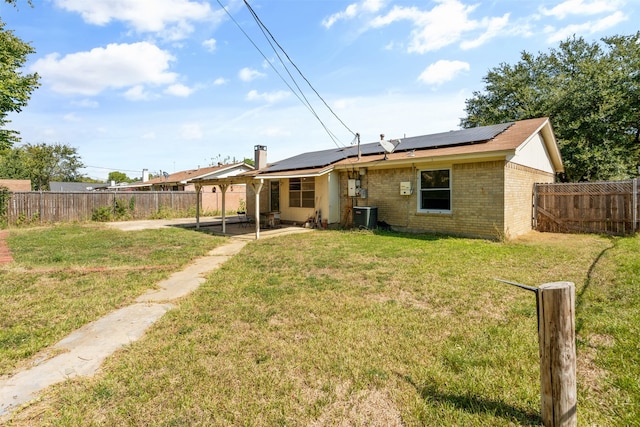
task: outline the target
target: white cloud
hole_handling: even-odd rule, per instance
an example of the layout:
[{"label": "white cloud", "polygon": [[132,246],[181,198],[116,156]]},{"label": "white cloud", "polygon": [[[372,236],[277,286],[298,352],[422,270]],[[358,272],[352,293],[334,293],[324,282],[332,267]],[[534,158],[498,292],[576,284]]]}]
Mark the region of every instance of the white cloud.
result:
[{"label": "white cloud", "polygon": [[189,87],[182,84],[174,84],[167,87],[164,92],[165,93],[169,95],[181,97],[187,97],[193,93],[195,89],[189,88]]},{"label": "white cloud", "polygon": [[63,116],[63,120],[67,121],[68,122],[78,122],[82,120],[74,113],[69,113]]},{"label": "white cloud", "polygon": [[255,90],[251,90],[247,95],[247,100],[252,101],[264,101],[269,103],[273,103],[279,101],[288,97],[290,93],[285,91],[279,91],[260,93]]},{"label": "white cloud", "polygon": [[353,3],[347,6],[343,11],[335,13],[323,19],[322,24],[324,27],[329,28],[333,26],[337,22],[341,20],[347,20],[352,19],[364,13],[366,14],[375,13],[382,9],[385,2],[382,0],[364,0],[358,3]]},{"label": "white cloud", "polygon": [[180,135],[183,139],[190,140],[198,140],[203,138],[204,134],[202,127],[199,123],[187,123],[182,125]]},{"label": "white cloud", "polygon": [[552,16],[561,20],[570,15],[593,15],[613,12],[618,10],[621,5],[621,1],[611,0],[567,0],[550,9],[542,7],[540,9],[541,13],[546,16]]},{"label": "white cloud", "polygon": [[122,88],[147,84],[160,85],[174,83],[178,74],[167,71],[170,63],[174,58],[171,54],[148,42],[140,42],[132,44],[109,44],[105,48],[99,47],[88,51],[69,54],[62,57],[57,53],[50,54],[36,61],[31,68],[42,76],[44,83],[56,92],[67,94],[95,95],[109,88]]},{"label": "white cloud", "polygon": [[96,101],[91,99],[84,99],[82,100],[74,101],[71,103],[72,105],[84,108],[98,108],[100,104]]},{"label": "white cloud", "polygon": [[266,75],[254,69],[246,68],[244,68],[239,71],[238,77],[239,75],[240,80],[247,82],[249,82],[256,79],[256,78],[263,77]]},{"label": "white cloud", "polygon": [[355,99],[351,98],[344,98],[336,100],[333,104],[333,107],[340,110],[345,110],[356,107],[355,106]]},{"label": "white cloud", "polygon": [[553,43],[564,40],[576,34],[592,34],[606,30],[614,27],[621,22],[627,20],[627,17],[621,12],[615,12],[615,13],[599,20],[585,22],[581,24],[577,24],[569,25],[563,28],[559,29],[549,26],[545,28],[545,32],[550,34],[547,40],[549,43]]},{"label": "white cloud", "polygon": [[75,0],[54,0],[57,6],[66,10],[79,13],[86,22],[96,25],[104,26],[114,20],[122,21],[139,33],[150,32],[157,33],[170,40],[178,40],[184,38],[193,31],[191,21],[213,20],[215,16],[207,2],[201,2],[185,0],[103,0],[99,1]]},{"label": "white cloud", "polygon": [[482,45],[491,39],[498,36],[504,32],[504,30],[508,24],[510,15],[508,13],[503,16],[484,20],[482,26],[486,28],[485,32],[479,36],[471,40],[463,41],[460,45],[461,48],[466,50],[478,47]]},{"label": "white cloud", "polygon": [[203,47],[208,51],[210,52],[214,52],[217,48],[217,42],[215,39],[211,38],[202,42]]},{"label": "white cloud", "polygon": [[486,17],[479,21],[471,18],[471,14],[477,9],[478,5],[466,5],[458,0],[437,0],[437,5],[430,10],[422,10],[416,7],[404,7],[396,6],[385,15],[376,17],[370,23],[373,28],[379,28],[399,21],[406,20],[412,22],[413,26],[407,51],[420,54],[437,50],[452,44],[460,42],[465,34],[482,31],[480,36],[474,35],[474,42],[466,42],[462,44],[463,48],[476,47],[499,34],[497,33],[508,24],[509,14],[505,14],[501,17]]},{"label": "white cloud", "polygon": [[149,100],[153,98],[153,96],[150,92],[146,91],[143,85],[136,85],[129,89],[124,93],[125,98],[132,101],[144,101]]},{"label": "white cloud", "polygon": [[217,86],[219,86],[224,85],[228,83],[228,80],[222,77],[220,77],[215,79],[213,84]]},{"label": "white cloud", "polygon": [[456,75],[464,71],[470,71],[470,66],[467,62],[458,61],[440,60],[430,65],[421,73],[418,79],[421,82],[433,85],[438,85],[454,79]]}]

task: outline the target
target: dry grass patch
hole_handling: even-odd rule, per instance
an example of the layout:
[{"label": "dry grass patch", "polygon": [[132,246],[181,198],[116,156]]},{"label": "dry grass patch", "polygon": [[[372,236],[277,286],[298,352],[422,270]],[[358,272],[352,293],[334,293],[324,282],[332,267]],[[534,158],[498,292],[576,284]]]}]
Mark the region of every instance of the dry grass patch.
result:
[{"label": "dry grass patch", "polygon": [[131,303],[140,295],[198,256],[203,255],[222,242],[222,238],[176,229],[155,230],[126,233],[93,225],[58,225],[58,226],[11,230],[8,240],[15,261],[0,268],[0,342],[0,374],[5,376],[30,363],[29,358],[56,342],[69,333],[113,310]]},{"label": "dry grass patch", "polygon": [[[608,277],[614,282],[624,281],[628,274],[617,269],[615,240],[593,236],[559,239],[553,235],[504,243],[441,237],[327,231],[252,242],[214,273],[201,288],[158,322],[145,338],[110,358],[99,377],[62,384],[49,391],[42,402],[19,414],[14,423],[19,426],[37,418],[42,424],[95,425],[235,425],[258,426],[289,425],[452,425],[479,426],[539,425],[539,367],[534,294],[492,280],[495,276],[532,285],[561,280],[574,281],[583,300],[576,314],[582,321],[578,357],[587,341],[599,346],[589,365],[607,372],[601,388],[579,387],[579,419],[586,425],[626,424],[634,416],[600,410],[603,402],[612,407],[616,405],[606,394],[615,391],[615,397],[632,403],[637,397],[630,388],[606,385],[609,378],[625,379],[607,357],[621,355],[632,360],[634,356],[619,352],[618,343],[639,339],[628,334],[632,323],[605,325],[599,316],[611,317],[609,297],[590,294],[605,287],[596,277]],[[624,292],[624,285],[613,293],[633,301],[633,294]],[[615,337],[613,347],[603,346],[602,337]],[[634,318],[630,308],[618,317]]]}]

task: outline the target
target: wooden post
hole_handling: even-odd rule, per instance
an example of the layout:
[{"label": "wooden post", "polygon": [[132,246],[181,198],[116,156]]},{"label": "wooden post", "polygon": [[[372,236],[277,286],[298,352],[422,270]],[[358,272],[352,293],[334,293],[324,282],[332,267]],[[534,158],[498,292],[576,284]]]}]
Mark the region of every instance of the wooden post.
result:
[{"label": "wooden post", "polygon": [[260,192],[262,188],[264,182],[263,178],[249,183],[254,191],[255,195],[255,225],[256,223],[255,232],[255,236],[256,240],[259,239],[260,229]]},{"label": "wooden post", "polygon": [[229,184],[224,183],[220,183],[219,186],[221,190],[222,194],[222,209],[221,207],[222,213],[222,234],[226,234],[226,192],[229,186]]},{"label": "wooden post", "polygon": [[201,195],[202,185],[200,184],[195,184],[196,198],[196,229],[200,229],[200,213]]},{"label": "wooden post", "polygon": [[541,285],[537,291],[538,307],[539,343],[541,378],[541,413],[544,426],[577,426],[576,407],[577,403],[576,380],[575,321],[575,285],[570,282],[555,282]]}]

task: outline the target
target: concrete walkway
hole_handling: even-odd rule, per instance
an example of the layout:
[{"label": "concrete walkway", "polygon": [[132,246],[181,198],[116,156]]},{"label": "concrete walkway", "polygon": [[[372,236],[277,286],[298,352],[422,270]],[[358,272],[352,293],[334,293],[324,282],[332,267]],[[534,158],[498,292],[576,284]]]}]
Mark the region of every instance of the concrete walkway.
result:
[{"label": "concrete walkway", "polygon": [[[36,398],[39,392],[49,386],[77,376],[93,376],[107,357],[123,346],[134,342],[143,336],[145,331],[168,311],[174,307],[173,302],[195,290],[205,281],[204,274],[216,269],[231,257],[240,252],[250,239],[238,235],[210,252],[207,256],[202,257],[158,284],[157,289],[153,289],[138,297],[135,304],[115,311],[77,330],[41,354],[32,363],[31,367],[19,372],[10,378],[0,380],[0,422],[10,416],[11,411]],[[283,234],[308,231],[302,228],[295,230],[283,230]],[[139,229],[141,223],[126,229]],[[158,224],[158,226],[171,226],[171,224]]]}]

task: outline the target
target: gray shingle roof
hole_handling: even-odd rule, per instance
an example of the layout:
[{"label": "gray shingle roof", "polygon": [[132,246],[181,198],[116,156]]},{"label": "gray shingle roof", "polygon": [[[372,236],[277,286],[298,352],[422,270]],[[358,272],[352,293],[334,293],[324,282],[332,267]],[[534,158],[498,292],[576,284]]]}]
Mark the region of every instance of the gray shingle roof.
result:
[{"label": "gray shingle roof", "polygon": [[104,188],[108,187],[108,184],[95,183],[75,182],[60,182],[50,181],[50,192],[80,192],[93,191],[100,188]]}]

